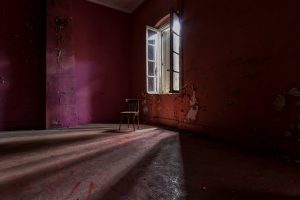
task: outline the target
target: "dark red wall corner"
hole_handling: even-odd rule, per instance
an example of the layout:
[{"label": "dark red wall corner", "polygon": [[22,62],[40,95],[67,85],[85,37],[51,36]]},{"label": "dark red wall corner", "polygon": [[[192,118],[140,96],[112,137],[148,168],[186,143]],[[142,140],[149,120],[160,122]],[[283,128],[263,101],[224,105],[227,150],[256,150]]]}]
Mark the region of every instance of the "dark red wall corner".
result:
[{"label": "dark red wall corner", "polygon": [[45,60],[45,47],[44,43],[45,39],[44,29],[45,25],[45,3],[37,0],[25,1],[16,0],[18,1],[2,1],[0,4],[0,67],[0,130],[33,129],[40,129],[45,128],[45,111],[44,107],[45,103],[45,70],[44,66]]},{"label": "dark red wall corner", "polygon": [[130,98],[129,89],[130,80],[133,78],[129,70],[130,34],[131,32],[129,20],[130,20],[130,15],[122,12],[98,5],[87,1],[75,0],[73,4],[73,14],[74,24],[73,41],[75,56],[75,72],[77,105],[79,124],[96,123],[106,123],[119,122],[120,113],[124,108],[125,99]]}]

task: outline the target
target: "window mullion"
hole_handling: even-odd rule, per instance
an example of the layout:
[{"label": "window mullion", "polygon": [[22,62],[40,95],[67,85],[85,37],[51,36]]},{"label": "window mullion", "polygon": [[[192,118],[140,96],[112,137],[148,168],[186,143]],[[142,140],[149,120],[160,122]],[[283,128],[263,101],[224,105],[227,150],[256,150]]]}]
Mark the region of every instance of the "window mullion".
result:
[{"label": "window mullion", "polygon": [[[180,73],[181,75],[180,64],[181,60],[180,56],[180,43],[181,39],[180,34],[180,23],[178,14],[173,10],[171,12],[171,24],[170,31],[171,29],[170,44],[170,49],[171,47],[170,54],[170,92],[179,92],[180,88]],[[177,40],[175,41],[177,41],[176,45],[179,45],[178,47],[176,46],[175,45],[176,49],[179,47],[179,52],[176,52],[174,47],[174,43],[175,39],[174,37],[178,37],[179,41],[179,44]]]},{"label": "window mullion", "polygon": [[170,76],[170,91],[172,94],[173,90],[173,78],[174,80],[173,73],[174,68],[173,53],[173,31],[174,33],[173,28],[174,23],[173,8],[171,11],[170,28],[170,72],[169,70]]}]

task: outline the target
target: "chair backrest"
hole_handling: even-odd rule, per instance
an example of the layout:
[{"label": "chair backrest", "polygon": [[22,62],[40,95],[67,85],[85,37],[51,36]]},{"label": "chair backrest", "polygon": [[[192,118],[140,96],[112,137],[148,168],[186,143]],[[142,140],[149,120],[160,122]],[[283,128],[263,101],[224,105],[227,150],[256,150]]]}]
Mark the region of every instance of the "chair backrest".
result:
[{"label": "chair backrest", "polygon": [[139,99],[126,99],[126,101],[128,104],[128,109],[127,107],[128,111],[140,112],[139,111]]}]

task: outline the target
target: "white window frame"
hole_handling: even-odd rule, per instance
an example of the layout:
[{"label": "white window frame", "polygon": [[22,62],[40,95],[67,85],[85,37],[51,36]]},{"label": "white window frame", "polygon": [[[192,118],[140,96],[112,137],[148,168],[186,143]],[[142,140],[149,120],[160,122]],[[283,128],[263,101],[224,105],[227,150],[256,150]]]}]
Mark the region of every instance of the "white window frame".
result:
[{"label": "white window frame", "polygon": [[[160,81],[161,73],[161,31],[152,27],[148,26],[146,28],[146,70],[146,83],[147,93],[152,94],[160,94],[161,88],[161,79]],[[158,34],[157,43],[154,45],[148,43],[148,32],[149,30],[157,33]],[[153,61],[148,58],[148,45],[156,47],[155,48],[155,56],[154,54],[155,59]],[[155,63],[156,75],[153,76],[148,73],[149,72],[148,67],[149,69],[149,62],[153,62]],[[149,83],[148,82],[149,78],[154,78],[155,82],[155,86],[154,91],[148,91],[149,87],[148,86]]]},{"label": "white window frame", "polygon": [[[166,94],[179,93],[181,88],[182,77],[181,60],[181,52],[182,54],[181,43],[182,43],[180,30],[177,34],[173,29],[175,20],[174,22],[175,14],[178,19],[180,24],[180,17],[178,13],[172,10],[171,14],[170,23],[158,29],[148,26],[146,26],[146,90],[148,94]],[[162,32],[169,28],[170,30],[170,50],[169,54],[170,58],[169,75],[169,91],[164,91],[165,87],[163,89],[163,84],[165,77],[162,77],[163,72],[162,71],[166,66],[162,67],[162,40]],[[155,48],[155,60],[152,61],[155,63],[156,75],[152,76],[148,74],[149,70],[149,62],[153,62],[148,58],[148,46],[153,44],[148,44],[148,34],[149,30],[157,33],[157,41],[155,45],[153,45]],[[179,38],[179,52],[175,52],[173,44],[173,38],[176,34]],[[179,57],[179,67],[178,71],[174,70],[174,56],[176,53]],[[155,86],[156,86],[154,91],[149,91],[149,78],[154,78],[155,82]],[[174,74],[179,74],[179,88],[175,90],[174,83]]]},{"label": "white window frame", "polygon": [[[172,9],[171,13],[170,26],[170,31],[171,29],[170,35],[171,33],[170,40],[170,85],[170,93],[179,93],[181,88],[182,83],[182,55],[182,48],[181,29],[181,22],[179,13]],[[179,52],[176,52],[174,46],[174,36],[175,34],[178,38],[179,36]],[[178,88],[177,90],[174,85],[174,80],[175,74],[178,74],[179,77]],[[178,71],[175,70],[174,57],[174,55],[178,55]],[[175,26],[175,22],[179,23],[179,28],[178,33],[173,29],[177,26]],[[179,20],[177,22],[175,19],[175,18]]]}]

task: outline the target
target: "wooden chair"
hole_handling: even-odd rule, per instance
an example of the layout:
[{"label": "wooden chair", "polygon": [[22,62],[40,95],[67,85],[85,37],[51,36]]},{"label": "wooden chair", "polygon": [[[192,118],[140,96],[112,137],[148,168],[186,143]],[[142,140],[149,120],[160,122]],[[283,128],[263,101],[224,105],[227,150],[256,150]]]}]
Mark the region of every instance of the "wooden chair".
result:
[{"label": "wooden chair", "polygon": [[119,127],[119,131],[121,128],[122,122],[125,117],[127,120],[127,124],[129,129],[129,123],[131,118],[132,120],[132,121],[134,132],[135,130],[136,121],[137,119],[137,124],[139,129],[139,99],[126,99],[127,104],[128,106],[127,111],[121,112],[121,118]]}]

